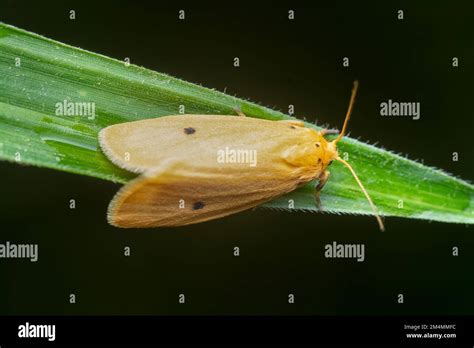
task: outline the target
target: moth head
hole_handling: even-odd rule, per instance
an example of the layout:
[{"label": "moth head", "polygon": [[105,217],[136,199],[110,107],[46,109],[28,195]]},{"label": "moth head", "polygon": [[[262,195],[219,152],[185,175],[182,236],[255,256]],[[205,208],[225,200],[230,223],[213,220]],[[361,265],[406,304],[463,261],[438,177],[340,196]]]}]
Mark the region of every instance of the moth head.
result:
[{"label": "moth head", "polygon": [[338,156],[338,153],[336,144],[334,142],[330,142],[325,139],[321,133],[320,132],[320,136],[318,140],[315,144],[316,148],[317,148],[321,151],[319,151],[318,160],[319,164],[324,168],[330,165],[334,159],[335,160]]}]

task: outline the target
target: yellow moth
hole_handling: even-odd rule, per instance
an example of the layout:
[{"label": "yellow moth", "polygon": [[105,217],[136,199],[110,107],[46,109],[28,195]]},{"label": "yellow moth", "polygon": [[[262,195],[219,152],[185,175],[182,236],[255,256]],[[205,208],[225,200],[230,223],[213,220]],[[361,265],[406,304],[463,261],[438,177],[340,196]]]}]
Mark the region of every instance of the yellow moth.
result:
[{"label": "yellow moth", "polygon": [[323,137],[329,132],[325,130],[318,131],[305,127],[303,122],[295,120],[272,121],[246,117],[239,111],[239,116],[221,115],[176,115],[112,125],[99,131],[99,140],[102,150],[114,164],[124,169],[141,175],[128,183],[118,192],[109,205],[108,220],[111,225],[124,228],[143,227],[182,226],[214,219],[242,211],[259,205],[291,191],[315,179],[319,180],[314,195],[319,202],[319,193],[329,177],[328,166],[335,160],[339,161],[349,169],[369,202],[382,230],[384,226],[375,206],[351,166],[339,157],[336,146],[345,133],[352,109],[358,85],[356,80],[342,130],[337,138],[330,142]]}]

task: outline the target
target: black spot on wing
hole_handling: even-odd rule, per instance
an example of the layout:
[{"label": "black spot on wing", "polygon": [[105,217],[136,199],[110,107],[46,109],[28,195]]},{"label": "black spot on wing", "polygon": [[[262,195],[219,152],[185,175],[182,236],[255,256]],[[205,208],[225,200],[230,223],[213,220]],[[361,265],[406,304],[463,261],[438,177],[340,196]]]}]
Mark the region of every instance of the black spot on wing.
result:
[{"label": "black spot on wing", "polygon": [[193,134],[197,131],[195,129],[191,127],[186,127],[188,128],[184,128],[184,133],[189,135],[191,134]]},{"label": "black spot on wing", "polygon": [[198,210],[204,208],[205,204],[203,202],[199,201],[194,203],[193,204],[193,210]]}]

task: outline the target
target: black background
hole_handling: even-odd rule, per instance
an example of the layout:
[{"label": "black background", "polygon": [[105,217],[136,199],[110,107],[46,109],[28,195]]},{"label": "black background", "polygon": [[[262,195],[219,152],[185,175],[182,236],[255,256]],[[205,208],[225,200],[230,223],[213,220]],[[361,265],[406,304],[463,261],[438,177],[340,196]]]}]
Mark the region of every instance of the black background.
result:
[{"label": "black background", "polygon": [[[321,315],[374,314],[470,314],[474,313],[473,246],[472,226],[392,218],[386,219],[387,233],[381,234],[370,217],[273,212],[260,209],[193,226],[171,229],[121,230],[108,226],[104,217],[108,203],[120,186],[93,178],[1,162],[0,242],[39,243],[39,261],[0,260],[0,314],[159,314],[317,314]],[[176,2],[164,4],[160,2],[104,1],[25,2],[3,0],[0,5],[0,20],[59,41],[119,59],[130,58],[132,63],[243,97],[284,111],[293,103],[297,116],[338,127],[345,113],[353,79],[360,79],[361,87],[350,127],[351,135],[417,159],[468,180],[473,176],[471,148],[474,45],[473,9],[469,2],[343,3],[316,5],[288,2],[275,6],[270,2],[222,4]],[[421,102],[421,120],[415,121],[408,118],[381,118],[378,105],[387,99]],[[324,245],[333,241],[366,244],[366,261],[324,259]],[[239,56],[242,67],[235,69],[232,64],[234,57]],[[178,10],[186,10],[186,21],[178,20]],[[342,67],[342,57],[350,57],[350,68]],[[460,66],[454,69],[451,64],[453,56],[459,57]],[[295,21],[287,20],[289,9],[295,9]],[[76,199],[77,209],[69,210],[69,199]],[[460,256],[452,257],[452,246],[459,246]],[[178,304],[179,293],[186,294],[186,304]],[[287,304],[288,293],[295,294],[295,304]],[[397,304],[398,293],[404,293],[405,304]],[[405,20],[397,20],[397,10],[404,10]],[[233,257],[233,246],[240,247],[240,257]],[[69,293],[76,294],[76,304],[69,304]],[[451,161],[454,150],[460,154],[459,162]],[[131,257],[123,256],[125,246],[131,247]],[[76,10],[76,20],[69,20],[70,9]]]}]

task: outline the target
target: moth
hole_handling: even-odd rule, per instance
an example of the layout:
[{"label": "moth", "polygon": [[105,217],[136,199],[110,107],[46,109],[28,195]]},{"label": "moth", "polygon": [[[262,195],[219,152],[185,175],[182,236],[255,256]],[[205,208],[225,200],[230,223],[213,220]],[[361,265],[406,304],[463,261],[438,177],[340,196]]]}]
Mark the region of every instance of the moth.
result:
[{"label": "moth", "polygon": [[[337,144],[344,136],[352,110],[358,85],[355,80],[349,105],[342,129],[336,139],[329,141],[325,139],[328,130],[319,131],[306,127],[302,121],[294,120],[272,121],[247,117],[237,109],[238,116],[226,115],[176,115],[136,121],[113,125],[102,129],[99,134],[99,143],[107,158],[116,165],[126,170],[140,175],[121,188],[109,205],[107,216],[110,224],[124,228],[137,228],[187,225],[207,221],[249,209],[271,200],[316,179],[315,198],[319,203],[319,195],[330,175],[328,168],[335,159],[348,168],[367,199],[378,222],[380,229],[384,229],[383,223],[372,200],[351,166],[338,155]],[[245,161],[253,156],[254,162]]]}]

